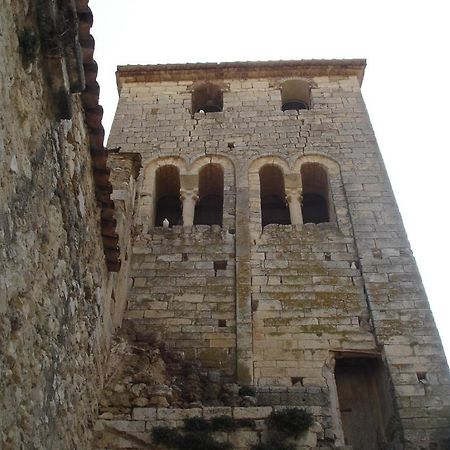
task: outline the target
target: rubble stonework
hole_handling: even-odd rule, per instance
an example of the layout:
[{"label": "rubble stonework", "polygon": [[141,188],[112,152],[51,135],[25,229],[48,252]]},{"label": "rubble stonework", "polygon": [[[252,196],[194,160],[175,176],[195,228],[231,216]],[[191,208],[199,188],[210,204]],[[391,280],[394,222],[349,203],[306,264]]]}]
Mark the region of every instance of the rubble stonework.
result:
[{"label": "rubble stonework", "polygon": [[[103,133],[96,80],[96,65],[92,58],[93,40],[89,33],[92,17],[86,1],[68,2],[0,1],[0,322],[0,447],[5,450],[28,449],[89,449],[109,344],[114,329],[120,324],[124,302],[120,292],[127,279],[123,272],[113,273],[119,269],[120,251],[106,254],[117,247],[115,225],[114,209],[109,194],[112,189],[106,164],[107,153],[103,146]],[[64,39],[54,30],[63,24],[65,28]]]},{"label": "rubble stonework", "polygon": [[[374,448],[444,448],[448,445],[450,396],[448,367],[361,95],[360,87],[366,63],[361,60],[341,60],[139,66],[119,66],[117,76],[120,98],[108,145],[141,154],[143,167],[138,182],[129,300],[125,316],[135,329],[137,339],[150,339],[156,331],[170,347],[183,353],[186,360],[200,361],[205,370],[219,371],[221,377],[256,386],[258,404],[267,406],[292,404],[319,409],[325,435],[318,445],[344,445],[351,437],[344,435],[350,421],[342,392],[346,377],[367,370],[377,393],[370,404],[372,409],[380,408],[380,424],[360,432]],[[224,174],[223,226],[192,225],[193,207],[198,200],[202,167],[210,163],[221,166]],[[300,216],[302,170],[309,165],[325,169],[328,182],[329,219],[322,223],[304,223]],[[261,168],[269,166],[281,171],[293,225],[272,224],[262,228],[261,199],[263,189]],[[166,228],[155,227],[158,169],[169,165],[180,177],[180,200],[183,204],[183,223]],[[310,87],[309,109],[282,111],[280,91],[285,81],[297,79]],[[204,92],[214,92],[214,105],[194,110]],[[192,197],[186,202],[186,188]]]}]

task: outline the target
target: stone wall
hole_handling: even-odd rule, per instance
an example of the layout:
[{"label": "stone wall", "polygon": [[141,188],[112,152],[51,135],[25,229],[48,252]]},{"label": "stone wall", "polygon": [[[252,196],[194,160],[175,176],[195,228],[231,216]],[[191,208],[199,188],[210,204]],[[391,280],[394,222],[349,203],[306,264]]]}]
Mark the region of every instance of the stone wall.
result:
[{"label": "stone wall", "polygon": [[151,233],[140,236],[134,241],[131,272],[132,284],[128,300],[128,307],[125,317],[132,321],[135,332],[141,339],[146,335],[161,334],[166,342],[174,349],[182,350],[190,361],[200,359],[205,366],[211,369],[220,369],[223,375],[233,376],[235,371],[235,247],[234,236],[224,231],[218,226],[203,226],[199,225],[184,231],[182,226],[175,226],[171,229],[153,228]]},{"label": "stone wall", "polygon": [[[165,426],[173,428],[179,428],[183,426],[183,420],[195,417],[207,419],[224,416],[230,417],[238,421],[244,419],[254,420],[256,425],[255,429],[245,427],[232,432],[217,432],[213,435],[218,442],[229,442],[234,450],[249,450],[252,446],[267,441],[267,430],[266,419],[273,411],[280,408],[266,407],[211,407],[207,408],[180,409],[158,408],[134,408],[131,416],[125,420],[117,420],[105,419],[97,421],[95,428],[96,434],[95,450],[158,448],[158,446],[152,443],[152,429],[156,427]],[[296,440],[297,448],[303,450],[324,448],[319,445],[317,440],[324,441],[325,433],[322,427],[316,422],[311,428]],[[311,412],[320,414],[320,408],[314,408]]]},{"label": "stone wall", "polygon": [[322,369],[330,357],[330,351],[353,350],[377,350],[369,323],[369,316],[365,302],[360,271],[356,267],[357,260],[352,239],[345,238],[333,224],[309,224],[304,226],[268,225],[254,248],[252,259],[252,295],[255,379],[262,385],[288,385],[296,384],[321,386],[326,384]]},{"label": "stone wall", "polygon": [[[330,400],[337,411],[332,362],[336,354],[358,355],[358,351],[379,357],[389,370],[401,426],[408,448],[440,444],[448,428],[449,392],[449,374],[444,355],[360,91],[361,74],[351,70],[352,63],[318,62],[301,62],[296,64],[272,63],[186,66],[120,67],[118,80],[120,99],[109,141],[109,146],[122,146],[126,151],[141,153],[144,167],[157,161],[182,158],[186,175],[192,172],[199,158],[228,158],[234,166],[234,183],[224,187],[235,193],[235,214],[224,222],[223,235],[235,231],[236,374],[239,382],[261,384],[297,384],[328,389]],[[261,230],[258,169],[262,163],[279,165],[286,179],[300,176],[301,163],[309,159],[321,163],[328,172],[334,217],[329,225],[269,226]],[[149,238],[137,237],[149,247],[154,245],[159,259],[172,258],[177,246],[159,246],[161,232],[152,230],[153,188],[150,173],[144,170],[139,181],[138,225],[150,231]],[[311,89],[311,109],[297,111],[281,111],[281,82],[296,77],[307,79]],[[223,92],[223,112],[193,113],[191,97],[197,83],[206,79],[219,85]],[[177,272],[161,283],[153,277],[153,267],[143,268],[140,244],[135,255],[140,277],[148,293],[176,286]],[[196,231],[175,229],[169,231],[175,242],[184,242],[185,236]],[[192,293],[204,300],[210,287],[202,281]],[[143,327],[146,322],[144,310],[150,311],[150,296],[135,322]],[[163,323],[161,319],[147,312],[148,324]],[[191,254],[202,253],[202,244],[192,242]],[[176,259],[190,258],[190,253],[176,250]],[[335,431],[341,440],[339,419],[335,416]],[[192,308],[189,302],[183,302],[185,308]]]},{"label": "stone wall", "polygon": [[[96,415],[96,403],[101,384],[109,339],[114,328],[111,317],[115,314],[114,305],[109,304],[117,276],[107,272],[101,232],[101,210],[98,205],[89,147],[89,138],[80,93],[70,95],[68,78],[61,78],[54,65],[60,63],[60,70],[66,69],[71,82],[76,83],[76,74],[70,70],[72,50],[81,49],[76,46],[68,48],[66,56],[59,54],[49,58],[44,36],[50,23],[40,21],[47,11],[48,3],[40,1],[39,12],[35,8],[35,2],[24,0],[13,2],[1,0],[0,5],[0,237],[0,425],[0,448],[5,449],[88,449],[92,423]],[[73,3],[60,2],[59,7],[72,11]],[[78,24],[73,17],[67,24],[71,31]],[[83,24],[87,35],[90,26]]]}]

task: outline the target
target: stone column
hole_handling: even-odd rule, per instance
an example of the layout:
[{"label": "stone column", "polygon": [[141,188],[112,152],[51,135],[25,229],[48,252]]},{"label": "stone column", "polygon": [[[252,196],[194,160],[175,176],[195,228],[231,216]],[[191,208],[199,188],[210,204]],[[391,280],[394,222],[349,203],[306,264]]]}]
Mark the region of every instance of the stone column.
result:
[{"label": "stone column", "polygon": [[291,223],[293,225],[298,225],[303,223],[302,212],[301,208],[302,196],[302,188],[285,188],[286,195],[286,199],[288,203],[289,207]]},{"label": "stone column", "polygon": [[139,215],[138,224],[143,225],[143,232],[148,233],[154,226],[154,212],[153,197],[152,193],[147,191],[143,191],[140,196]]},{"label": "stone column", "polygon": [[192,226],[194,221],[195,206],[198,200],[198,189],[180,189],[180,198],[182,202],[183,226]]}]

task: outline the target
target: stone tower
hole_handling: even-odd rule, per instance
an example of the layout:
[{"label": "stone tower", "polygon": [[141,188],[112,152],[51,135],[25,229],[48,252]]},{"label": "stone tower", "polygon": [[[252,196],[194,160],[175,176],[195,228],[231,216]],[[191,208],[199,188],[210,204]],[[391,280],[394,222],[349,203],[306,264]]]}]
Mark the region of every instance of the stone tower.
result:
[{"label": "stone tower", "polygon": [[117,80],[120,97],[108,147],[142,155],[142,169],[137,181],[132,248],[130,252],[130,285],[125,319],[141,339],[158,332],[170,348],[184,353],[186,360],[197,361],[224,380],[256,387],[258,406],[300,405],[311,409],[320,425],[319,445],[353,446],[353,450],[384,449],[450,449],[450,381],[447,363],[360,91],[365,65],[365,60],[308,60],[275,62],[130,66],[118,67]]}]

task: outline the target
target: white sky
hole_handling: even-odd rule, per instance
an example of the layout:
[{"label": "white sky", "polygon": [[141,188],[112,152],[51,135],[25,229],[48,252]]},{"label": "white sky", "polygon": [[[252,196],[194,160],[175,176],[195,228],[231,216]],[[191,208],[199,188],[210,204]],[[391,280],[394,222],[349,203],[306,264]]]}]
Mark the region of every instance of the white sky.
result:
[{"label": "white sky", "polygon": [[115,86],[116,65],[139,64],[263,60],[342,58],[367,58],[363,93],[412,247],[416,257],[447,355],[450,360],[450,226],[448,174],[450,146],[448,138],[450,98],[449,78],[450,68],[449,56],[450,34],[448,3],[444,0],[415,1],[305,0],[269,2],[264,0],[195,1],[91,0],[90,6],[94,14],[93,34],[96,40],[95,58],[99,65],[100,101],[105,110],[103,123],[108,134],[117,103],[117,90]]}]

